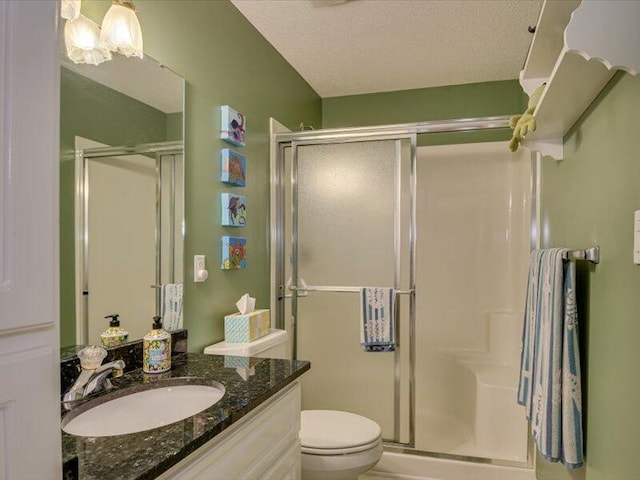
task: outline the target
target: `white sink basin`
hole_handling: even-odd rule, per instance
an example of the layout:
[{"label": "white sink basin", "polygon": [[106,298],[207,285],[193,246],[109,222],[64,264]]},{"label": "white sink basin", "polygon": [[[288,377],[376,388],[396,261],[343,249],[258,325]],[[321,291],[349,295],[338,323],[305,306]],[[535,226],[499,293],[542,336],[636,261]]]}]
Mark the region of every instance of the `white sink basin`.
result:
[{"label": "white sink basin", "polygon": [[[119,435],[144,431],[163,426],[182,420],[202,411],[215,404],[224,396],[225,390],[221,383],[215,386],[190,384],[160,387],[129,394],[98,404],[75,416],[64,422],[62,429],[67,433],[79,436],[97,437]],[[97,399],[95,403],[101,401]]]}]

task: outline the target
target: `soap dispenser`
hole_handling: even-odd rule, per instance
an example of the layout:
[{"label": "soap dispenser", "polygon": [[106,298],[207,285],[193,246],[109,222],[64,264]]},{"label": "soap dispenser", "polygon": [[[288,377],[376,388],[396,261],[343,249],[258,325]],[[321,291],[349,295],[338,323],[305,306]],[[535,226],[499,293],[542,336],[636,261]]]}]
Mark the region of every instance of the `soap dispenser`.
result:
[{"label": "soap dispenser", "polygon": [[129,334],[125,329],[120,326],[119,317],[117,313],[103,317],[106,318],[111,318],[109,326],[100,336],[102,345],[107,348],[116,346],[126,342]]},{"label": "soap dispenser", "polygon": [[143,371],[146,373],[161,373],[170,370],[171,366],[171,335],[162,328],[161,317],[157,316],[153,318],[153,329],[143,337]]}]

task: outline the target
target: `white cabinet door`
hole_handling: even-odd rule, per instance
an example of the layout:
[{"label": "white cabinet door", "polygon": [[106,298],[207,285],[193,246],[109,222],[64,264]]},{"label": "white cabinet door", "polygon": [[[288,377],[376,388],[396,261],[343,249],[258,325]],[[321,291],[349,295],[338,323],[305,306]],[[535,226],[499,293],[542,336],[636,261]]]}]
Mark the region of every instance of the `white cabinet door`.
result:
[{"label": "white cabinet door", "polygon": [[299,438],[300,420],[300,386],[295,382],[290,386],[280,392],[216,437],[158,477],[158,480],[213,480],[248,479],[299,480],[301,476],[301,451]]},{"label": "white cabinet door", "polygon": [[57,2],[44,0],[40,1],[0,0],[0,445],[0,479],[53,479],[61,477],[59,383],[58,188],[59,156],[59,70],[57,24]]},{"label": "white cabinet door", "polygon": [[264,480],[297,480],[301,479],[301,446],[299,441],[295,441],[287,451],[283,453],[279,459],[274,463],[271,466],[261,477]]}]

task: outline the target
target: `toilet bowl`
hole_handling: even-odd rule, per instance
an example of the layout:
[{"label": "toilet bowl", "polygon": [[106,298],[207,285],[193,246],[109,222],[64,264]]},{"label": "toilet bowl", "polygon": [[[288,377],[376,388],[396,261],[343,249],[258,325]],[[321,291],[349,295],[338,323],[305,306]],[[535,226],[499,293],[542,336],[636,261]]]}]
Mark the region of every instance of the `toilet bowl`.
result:
[{"label": "toilet bowl", "polygon": [[382,453],[381,429],[377,423],[365,417],[348,412],[325,410],[303,410],[301,414],[301,423],[300,436],[302,455],[302,480],[356,480],[358,475],[371,469],[380,460]]}]

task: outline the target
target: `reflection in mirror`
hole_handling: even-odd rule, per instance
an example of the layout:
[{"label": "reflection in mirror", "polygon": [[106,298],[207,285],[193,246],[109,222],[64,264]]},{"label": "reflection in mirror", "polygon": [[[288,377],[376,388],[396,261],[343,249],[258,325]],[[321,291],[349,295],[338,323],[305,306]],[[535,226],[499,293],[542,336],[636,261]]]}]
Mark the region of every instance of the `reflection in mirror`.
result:
[{"label": "reflection in mirror", "polygon": [[96,143],[77,136],[76,184],[80,186],[76,191],[77,283],[83,287],[76,292],[76,302],[78,311],[76,327],[78,340],[94,344],[108,325],[107,315],[118,315],[131,339],[141,338],[150,328],[150,319],[154,316],[162,316],[165,330],[182,329],[182,224],[183,214],[182,187],[183,155],[181,142],[167,142],[126,147],[96,147]]},{"label": "reflection in mirror", "polygon": [[161,315],[167,329],[181,328],[181,298],[183,275],[184,164],[182,140],[183,128],[184,80],[146,55],[143,60],[115,55],[112,61],[97,66],[72,64],[61,48],[61,167],[60,171],[61,291],[61,347],[76,344],[100,344],[100,334],[110,325],[106,315],[118,314],[121,327],[129,332],[129,341],[141,338],[151,328],[152,316]]}]

